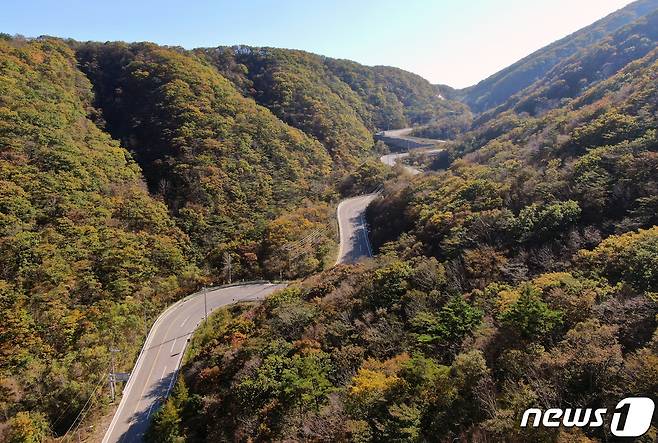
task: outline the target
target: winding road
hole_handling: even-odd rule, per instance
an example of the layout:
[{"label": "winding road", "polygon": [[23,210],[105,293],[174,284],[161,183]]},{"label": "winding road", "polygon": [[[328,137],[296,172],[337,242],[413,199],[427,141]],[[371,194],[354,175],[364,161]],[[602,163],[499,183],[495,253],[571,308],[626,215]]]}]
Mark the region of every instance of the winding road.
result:
[{"label": "winding road", "polygon": [[[152,414],[170,391],[175,380],[188,340],[205,316],[217,308],[241,301],[261,300],[276,290],[285,287],[285,284],[253,283],[211,289],[193,294],[173,304],[160,315],[153,325],[122,394],[122,398],[102,441],[104,443],[140,443],[146,431]],[[337,213],[340,235],[340,245],[336,264],[353,263],[365,257],[372,257],[365,217],[365,209],[380,193],[376,192],[344,200],[338,205]],[[400,159],[410,154],[406,152],[384,155],[380,159],[383,163],[393,166]],[[414,138],[407,135],[412,129],[406,128],[401,130],[385,131],[387,137],[400,137],[407,141]],[[413,175],[422,172],[414,168],[405,166]],[[424,152],[441,152],[440,148]]]},{"label": "winding road", "polygon": [[266,295],[286,286],[282,284],[255,283],[210,289],[206,293],[200,292],[191,295],[172,305],[159,316],[152,327],[123,392],[122,398],[109,427],[103,439],[103,443],[126,443],[141,442],[151,417],[163,398],[167,396],[175,379],[189,338],[200,323],[204,320],[206,309],[208,313],[220,307],[239,301],[262,300]]},{"label": "winding road", "polygon": [[[401,153],[393,153],[384,155],[379,158],[381,162],[392,167],[395,166],[398,161],[410,155],[410,152],[405,152]],[[422,171],[414,167],[402,164],[403,168],[412,175],[422,174]],[[419,147],[418,151],[424,154],[432,154],[444,151],[440,148],[427,150],[421,150]]]},{"label": "winding road", "polygon": [[405,128],[392,130],[382,131],[375,134],[375,138],[383,141],[389,145],[397,148],[406,150],[425,147],[432,147],[445,141],[442,140],[425,138],[409,135],[417,128],[409,127]]},{"label": "winding road", "polygon": [[[372,257],[372,251],[368,236],[368,231],[365,219],[365,211],[369,204],[378,197],[379,191],[341,201],[337,209],[337,216],[340,234],[340,246],[336,264],[341,264],[353,263],[365,257]],[[420,147],[435,146],[444,141],[417,138],[408,135],[414,128],[405,128],[397,130],[381,131],[380,135],[389,139],[397,139],[414,142]],[[381,162],[392,167],[400,160],[410,155],[409,151],[384,155],[379,158]],[[419,147],[412,150],[428,154],[442,152],[441,148],[425,149]],[[408,165],[403,165],[404,169],[413,176],[423,172]]]},{"label": "winding road", "polygon": [[337,210],[337,216],[339,227],[340,237],[338,258],[336,264],[340,264],[353,263],[364,257],[372,257],[372,252],[368,237],[368,232],[365,220],[365,210],[370,203],[380,194],[373,193],[344,200],[339,203]]}]

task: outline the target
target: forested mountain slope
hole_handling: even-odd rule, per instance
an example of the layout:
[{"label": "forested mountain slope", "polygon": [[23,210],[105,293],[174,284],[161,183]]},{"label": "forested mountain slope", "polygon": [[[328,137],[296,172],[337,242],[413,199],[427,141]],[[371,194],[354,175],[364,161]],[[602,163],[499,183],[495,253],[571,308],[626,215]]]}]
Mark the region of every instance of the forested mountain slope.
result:
[{"label": "forested mountain slope", "polygon": [[[579,107],[579,98],[599,83],[606,84],[606,80],[653,50],[658,46],[658,6],[654,11],[594,43],[581,49],[575,54],[562,60],[542,78],[508,99],[504,104],[476,116],[469,130],[464,131],[456,138],[456,142],[448,147],[449,157],[455,159],[481,148],[491,141],[504,134],[513,134],[515,129],[528,123],[527,117],[539,117],[553,109],[561,107],[568,108]],[[618,94],[625,94],[622,89]],[[445,167],[445,163],[437,166]]]},{"label": "forested mountain slope", "polygon": [[347,164],[365,156],[370,150],[373,144],[371,132],[358,114],[366,112],[358,96],[345,84],[335,77],[326,74],[322,61],[319,57],[300,51],[265,48],[238,47],[235,51],[228,48],[220,48],[204,50],[204,54],[223,72],[236,64],[241,76],[240,81],[247,82],[249,88],[246,92],[284,121],[313,136],[323,143],[336,161],[343,164]]},{"label": "forested mountain slope", "polygon": [[[391,181],[369,210],[368,221],[380,257],[356,266],[339,266],[269,298],[262,306],[242,308],[218,315],[197,339],[184,381],[155,421],[155,431],[196,441],[255,440],[398,441],[574,441],[589,442],[608,441],[609,423],[599,428],[519,428],[521,415],[526,408],[604,407],[611,410],[622,397],[658,395],[657,299],[658,287],[658,181],[658,49],[654,49],[607,79],[593,84],[568,103],[537,116],[517,115],[507,120],[507,128],[441,172]],[[658,431],[656,418],[645,439],[652,442]]]},{"label": "forested mountain slope", "polygon": [[479,113],[502,104],[513,95],[519,92],[547,74],[554,67],[565,59],[570,57],[582,49],[602,39],[634,21],[658,8],[658,0],[639,0],[578,31],[539,50],[473,86],[459,91],[465,103],[469,105],[473,111]]},{"label": "forested mountain slope", "polygon": [[[294,50],[239,46],[189,50],[146,43],[83,43],[44,37],[32,40],[0,36],[0,315],[0,436],[12,442],[63,435],[90,397],[92,419],[106,406],[106,395],[92,395],[105,384],[113,348],[118,370],[128,370],[149,322],[163,306],[206,283],[226,281],[228,263],[234,278],[291,278],[321,273],[274,296],[259,307],[245,306],[217,315],[196,339],[184,380],[155,421],[156,436],[195,441],[247,440],[408,441],[605,441],[606,429],[519,431],[519,414],[528,406],[612,407],[622,395],[655,395],[658,391],[656,327],[658,281],[658,179],[658,50],[656,46],[656,0],[642,0],[534,54],[464,92],[430,84],[418,76],[395,68],[371,67]],[[419,124],[421,134],[454,139],[444,170],[416,177],[394,177],[367,214],[378,259],[324,271],[334,242],[333,205],[340,195],[372,189],[396,174],[374,159],[373,131]],[[451,100],[462,95],[482,115],[472,124],[468,107]],[[658,434],[656,422],[647,438]]]},{"label": "forested mountain slope", "polygon": [[[371,68],[294,51],[269,50],[246,62],[254,71],[249,75],[233,75],[210,55],[212,51],[188,51],[145,43],[82,43],[45,37],[33,40],[3,36],[0,42],[0,137],[1,143],[0,192],[1,310],[4,321],[0,329],[0,382],[4,437],[17,439],[62,434],[68,429],[89,398],[102,398],[92,409],[92,417],[106,401],[93,391],[104,385],[112,348],[122,351],[115,359],[118,369],[128,368],[150,319],[166,304],[188,293],[204,281],[222,281],[230,258],[232,277],[294,277],[322,270],[334,242],[332,200],[345,166],[372,153],[372,131],[386,120],[401,127],[443,110],[430,84],[411,74],[388,68]],[[284,124],[275,114],[299,128]],[[296,96],[287,96],[292,84]],[[273,110],[257,104],[252,96]]]},{"label": "forested mountain slope", "polygon": [[429,82],[414,74],[395,68],[377,66],[369,67],[350,61],[333,59],[302,51],[273,48],[256,48],[244,46],[201,49],[197,51],[213,63],[223,75],[230,79],[248,96],[252,97],[284,121],[315,137],[324,144],[338,165],[352,164],[369,153],[372,146],[372,134],[375,130],[399,128],[412,125],[423,124],[452,112],[467,112],[460,104],[440,98],[436,90]]},{"label": "forested mountain slope", "polygon": [[190,236],[198,262],[221,270],[228,253],[233,256],[233,276],[262,276],[265,261],[263,240],[270,220],[301,205],[305,199],[317,200],[327,189],[332,168],[330,158],[322,145],[302,132],[283,123],[268,110],[241,95],[216,69],[186,51],[149,44],[89,43],[77,46],[77,57],[82,69],[93,83],[97,107],[101,110],[107,131],[133,153],[143,170],[151,192],[163,197],[179,226]]},{"label": "forested mountain slope", "polygon": [[[421,240],[425,253],[442,258],[454,258],[457,253],[467,268],[482,269],[482,264],[469,266],[463,252],[483,242],[518,262],[510,268],[516,273],[544,271],[563,266],[576,250],[567,250],[577,237],[585,239],[595,232],[593,239],[653,225],[655,221],[656,168],[655,159],[658,100],[656,78],[658,48],[645,57],[632,63],[615,76],[591,88],[564,108],[556,109],[537,118],[519,118],[515,126],[483,147],[456,161],[448,170],[420,178],[393,190],[389,197],[374,208],[372,212],[375,242],[379,244],[406,231]],[[383,223],[383,219],[400,221],[397,226]],[[555,236],[562,231],[570,237]],[[580,240],[574,244],[577,250],[582,244]]]},{"label": "forested mountain slope", "polygon": [[347,60],[326,58],[325,63],[329,70],[350,86],[361,98],[366,103],[371,115],[369,127],[386,130],[408,126],[423,125],[434,119],[461,109],[459,105],[441,96],[434,86],[418,75],[397,68],[385,66],[377,66],[369,67]]},{"label": "forested mountain slope", "polygon": [[139,167],[125,149],[96,127],[89,116],[93,114],[91,84],[79,69],[73,51],[60,40],[44,39],[29,42],[4,38],[0,40],[0,319],[0,404],[2,418],[14,437],[31,435],[34,442],[65,431],[88,399],[106,381],[112,347],[123,351],[115,357],[119,368],[131,362],[142,339],[146,318],[195,287],[198,272],[189,257],[191,251],[188,236],[176,226],[163,203],[149,196]]}]

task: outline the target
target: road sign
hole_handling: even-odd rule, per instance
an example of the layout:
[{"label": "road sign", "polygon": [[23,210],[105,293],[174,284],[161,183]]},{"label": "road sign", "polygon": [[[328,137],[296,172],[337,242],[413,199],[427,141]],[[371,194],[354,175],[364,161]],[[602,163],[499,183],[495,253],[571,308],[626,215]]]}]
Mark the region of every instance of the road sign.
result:
[{"label": "road sign", "polygon": [[130,374],[131,373],[111,373],[110,376],[116,382],[127,382],[129,378]]}]

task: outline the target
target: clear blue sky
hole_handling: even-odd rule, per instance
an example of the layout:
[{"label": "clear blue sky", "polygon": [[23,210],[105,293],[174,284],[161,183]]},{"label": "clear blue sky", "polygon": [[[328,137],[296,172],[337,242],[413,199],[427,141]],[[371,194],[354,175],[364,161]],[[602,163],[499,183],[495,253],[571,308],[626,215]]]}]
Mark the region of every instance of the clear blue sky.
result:
[{"label": "clear blue sky", "polygon": [[627,4],[629,0],[338,0],[329,1],[307,0],[112,0],[4,0],[1,5],[0,32],[29,36],[52,35],[83,40],[147,41],[190,48],[204,46],[243,44],[303,49],[328,56],[351,59],[369,65],[381,64],[395,66],[417,73],[434,83],[445,83],[458,88],[473,84],[535,50],[584,26]]}]

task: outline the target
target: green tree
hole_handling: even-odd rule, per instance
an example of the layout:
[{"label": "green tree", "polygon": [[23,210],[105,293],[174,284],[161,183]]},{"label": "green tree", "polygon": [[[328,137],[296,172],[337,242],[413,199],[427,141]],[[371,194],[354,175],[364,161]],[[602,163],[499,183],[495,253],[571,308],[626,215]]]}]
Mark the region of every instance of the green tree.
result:
[{"label": "green tree", "polygon": [[382,441],[393,442],[407,442],[420,441],[422,430],[421,424],[422,414],[419,406],[401,403],[392,405],[387,408],[388,415],[381,425],[384,427],[381,437]]},{"label": "green tree", "polygon": [[607,238],[591,251],[580,251],[579,256],[581,262],[595,274],[602,275],[614,282],[625,281],[637,291],[645,291],[649,293],[658,293],[658,227],[653,227],[649,229],[632,232],[617,236],[611,236]]},{"label": "green tree", "polygon": [[7,443],[40,443],[46,440],[50,433],[47,421],[43,414],[36,412],[19,412],[8,422],[8,426],[5,432],[5,438]]},{"label": "green tree", "polygon": [[402,261],[395,261],[388,265],[375,271],[373,277],[373,287],[370,296],[372,303],[376,306],[387,306],[398,302],[400,298],[406,292],[409,283],[408,281],[413,273],[411,266],[407,263]]},{"label": "green tree", "polygon": [[299,414],[300,426],[304,417],[307,412],[313,410],[317,411],[326,400],[328,395],[334,388],[328,378],[331,368],[328,357],[325,353],[319,352],[314,352],[304,356],[294,355],[291,360],[291,366],[283,370],[281,376],[281,380],[283,388],[283,393],[291,407],[296,407]]},{"label": "green tree", "polygon": [[359,165],[345,177],[340,185],[341,194],[345,196],[352,196],[372,192],[378,187],[383,185],[384,181],[392,177],[393,173],[381,162],[377,159],[368,159]]},{"label": "green tree", "polygon": [[159,410],[155,413],[150,427],[144,439],[149,443],[179,443],[185,440],[180,434],[180,429],[181,419],[177,408],[173,398],[168,398]]},{"label": "green tree", "polygon": [[190,399],[189,390],[183,376],[179,376],[172,392],[172,396],[174,403],[174,405],[178,411],[182,411],[187,405],[187,403]]},{"label": "green tree", "polygon": [[545,206],[533,204],[521,210],[518,220],[522,240],[542,240],[550,236],[553,236],[575,223],[580,215],[581,210],[577,202],[572,200],[562,202],[558,202]]},{"label": "green tree", "polygon": [[437,345],[440,349],[455,349],[466,335],[471,333],[478,325],[482,317],[482,312],[476,308],[472,307],[462,296],[455,296],[448,301],[437,313],[433,313],[425,311],[419,313],[410,321],[418,333],[417,340],[423,344]]},{"label": "green tree", "polygon": [[528,284],[521,289],[521,293],[518,299],[505,311],[501,315],[501,323],[511,330],[517,333],[523,338],[529,340],[540,340],[545,338],[554,332],[562,323],[562,312],[551,310],[541,299],[538,291]]},{"label": "green tree", "polygon": [[285,355],[286,347],[276,350],[265,357],[262,362],[252,375],[243,379],[238,386],[238,396],[246,408],[272,407],[268,405],[270,399],[277,398],[277,405],[285,410],[291,410],[296,412],[300,421],[310,410],[318,410],[334,387],[328,378],[332,368],[328,355],[320,351],[310,351],[307,355],[294,354],[290,356]]}]

